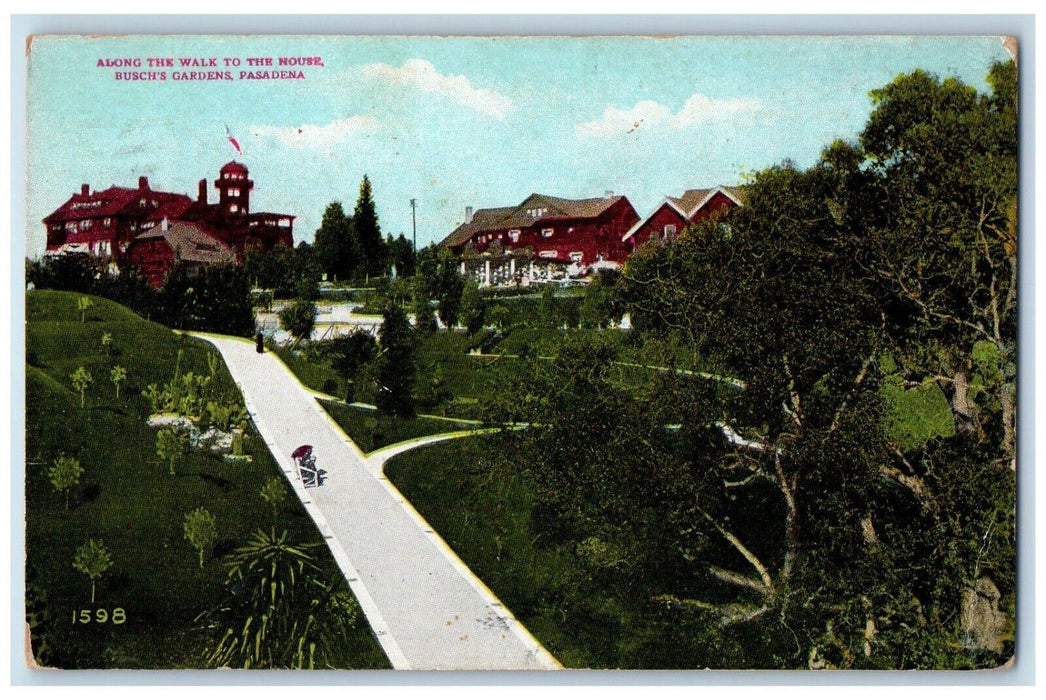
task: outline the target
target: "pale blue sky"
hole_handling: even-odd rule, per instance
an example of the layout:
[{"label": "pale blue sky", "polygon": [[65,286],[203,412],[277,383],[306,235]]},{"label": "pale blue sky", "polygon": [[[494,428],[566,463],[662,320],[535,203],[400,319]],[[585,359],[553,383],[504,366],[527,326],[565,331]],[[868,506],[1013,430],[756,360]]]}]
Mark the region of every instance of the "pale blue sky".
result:
[{"label": "pale blue sky", "polygon": [[[86,183],[99,190],[112,184],[132,186],[145,174],[154,188],[195,195],[199,178],[214,179],[221,164],[235,158],[247,164],[255,181],[252,209],[295,214],[295,241],[311,240],[326,204],[338,199],[351,211],[364,172],[370,176],[383,231],[411,235],[410,198],[418,199],[418,246],[442,239],[462,220],[464,208],[515,205],[532,192],[575,198],[601,196],[606,189],[627,195],[643,217],[669,193],[739,181],[743,174],[787,159],[809,166],[833,138],[855,138],[872,108],[867,92],[916,67],[961,79],[981,89],[990,64],[1008,57],[999,39],[992,37],[720,37],[652,39],[281,37],[217,38],[148,36],[99,39],[65,38],[37,39],[30,54],[26,251],[34,256],[43,250],[44,230],[40,220]],[[170,78],[163,82],[114,81],[114,69],[96,67],[97,59],[149,57],[322,56],[325,67],[304,68],[305,81],[180,82]],[[241,158],[225,139],[226,123],[245,151]]]}]

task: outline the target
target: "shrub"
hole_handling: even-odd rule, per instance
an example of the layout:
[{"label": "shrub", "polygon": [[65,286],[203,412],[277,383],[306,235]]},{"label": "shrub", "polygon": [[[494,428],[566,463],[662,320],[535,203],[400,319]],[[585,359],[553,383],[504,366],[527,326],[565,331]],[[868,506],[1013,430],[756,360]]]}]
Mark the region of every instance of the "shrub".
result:
[{"label": "shrub", "polygon": [[297,300],[282,310],[279,315],[281,326],[297,339],[306,339],[310,337],[314,328],[317,311],[316,305],[312,301],[302,300]]}]

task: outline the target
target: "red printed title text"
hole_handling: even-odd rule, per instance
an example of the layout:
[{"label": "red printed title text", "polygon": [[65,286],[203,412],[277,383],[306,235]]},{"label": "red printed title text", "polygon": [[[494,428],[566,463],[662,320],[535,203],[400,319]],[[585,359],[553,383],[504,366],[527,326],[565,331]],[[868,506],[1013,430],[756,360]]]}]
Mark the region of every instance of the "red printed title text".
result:
[{"label": "red printed title text", "polygon": [[261,57],[115,57],[97,58],[96,68],[111,70],[116,81],[179,81],[188,82],[260,80],[265,81],[304,80],[308,69],[325,67],[323,58],[318,56],[263,56]]}]

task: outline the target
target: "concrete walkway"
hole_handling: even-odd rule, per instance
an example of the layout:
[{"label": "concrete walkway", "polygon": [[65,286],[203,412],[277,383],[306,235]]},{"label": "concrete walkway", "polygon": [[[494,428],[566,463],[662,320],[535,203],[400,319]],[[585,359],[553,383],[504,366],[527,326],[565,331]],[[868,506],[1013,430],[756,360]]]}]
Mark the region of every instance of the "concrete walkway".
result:
[{"label": "concrete walkway", "polygon": [[[379,471],[384,459],[418,444],[394,446],[367,459],[322,409],[311,394],[272,353],[257,354],[252,342],[220,336],[193,334],[215,345],[243,393],[248,411],[284,473],[327,542],[394,668],[427,670],[556,669],[560,666],[469,569]],[[327,471],[324,486],[304,490],[289,454],[301,444],[313,444],[317,467]]]}]

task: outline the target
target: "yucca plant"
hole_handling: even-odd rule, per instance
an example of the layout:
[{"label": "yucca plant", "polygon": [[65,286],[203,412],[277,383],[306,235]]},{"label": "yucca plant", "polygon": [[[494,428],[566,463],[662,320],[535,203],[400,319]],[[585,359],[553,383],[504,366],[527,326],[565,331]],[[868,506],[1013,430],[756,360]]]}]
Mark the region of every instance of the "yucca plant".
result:
[{"label": "yucca plant", "polygon": [[333,667],[349,628],[360,619],[358,605],[340,581],[330,585],[322,580],[322,572],[311,553],[317,545],[291,543],[286,530],[279,534],[257,530],[246,543],[226,558],[228,598],[222,605],[201,615],[198,619],[214,632],[217,641],[206,649],[204,662],[209,666],[251,668],[302,668]]}]

